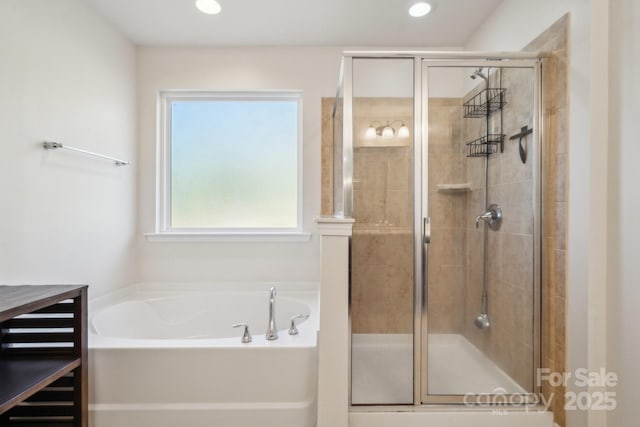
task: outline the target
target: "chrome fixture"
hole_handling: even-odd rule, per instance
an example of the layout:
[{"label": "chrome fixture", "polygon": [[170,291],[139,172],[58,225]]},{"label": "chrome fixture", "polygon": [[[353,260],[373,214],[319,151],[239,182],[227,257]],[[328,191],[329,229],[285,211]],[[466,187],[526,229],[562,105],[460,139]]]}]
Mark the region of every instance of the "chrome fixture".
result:
[{"label": "chrome fixture", "polygon": [[277,292],[275,287],[270,287],[269,308],[269,317],[268,328],[266,334],[266,340],[274,340],[278,339],[278,334],[276,325],[275,312],[275,299]]},{"label": "chrome fixture", "polygon": [[479,226],[479,221],[482,220],[486,222],[490,229],[495,230],[499,230],[502,220],[502,212],[500,206],[496,204],[491,204],[486,212],[476,217],[475,222],[476,228],[480,227]]},{"label": "chrome fixture", "polygon": [[[488,316],[488,298],[487,281],[486,266],[485,271],[482,290],[481,303],[481,313],[475,318],[474,322],[475,326],[481,330],[487,329],[491,326]],[[485,255],[486,253],[486,245],[485,247]],[[485,234],[486,237],[486,231]]]},{"label": "chrome fixture", "polygon": [[470,77],[474,80],[478,77],[482,78],[484,80],[488,87],[489,82],[488,81],[488,77],[484,75],[483,71],[482,73],[483,68],[481,67],[479,68],[478,68],[472,73]]},{"label": "chrome fixture", "polygon": [[301,314],[293,316],[290,320],[290,327],[288,331],[289,335],[297,335],[299,332],[296,325],[296,320],[299,319],[306,320],[310,317],[309,316],[308,314]]},{"label": "chrome fixture", "polygon": [[384,125],[377,121],[372,121],[366,131],[365,135],[367,139],[372,139],[378,136],[385,138],[391,138],[396,136],[396,131],[392,126],[394,123],[399,122],[400,126],[397,131],[397,137],[402,138],[408,138],[410,135],[409,129],[402,120],[394,120],[392,121],[387,121]]},{"label": "chrome fixture", "polygon": [[249,327],[247,323],[240,323],[232,325],[233,328],[244,327],[243,334],[241,340],[242,343],[249,343],[252,341],[252,337],[249,331]]},{"label": "chrome fixture", "polygon": [[43,142],[43,147],[48,150],[55,149],[59,149],[59,148],[77,152],[88,155],[109,160],[114,161],[116,166],[125,166],[129,164],[129,161],[127,161],[104,155],[89,151],[68,146],[61,143],[55,142]]},{"label": "chrome fixture", "polygon": [[[476,327],[482,330],[488,329],[490,326],[490,322],[488,316],[488,293],[487,288],[488,282],[487,267],[487,260],[488,256],[487,249],[487,233],[485,229],[484,236],[484,243],[483,250],[484,256],[483,281],[481,303],[481,313],[475,318],[474,323]],[[483,220],[491,230],[498,230],[500,227],[502,219],[502,212],[500,206],[496,204],[491,204],[486,212],[476,217],[475,224],[478,229],[480,220]]]},{"label": "chrome fixture", "polygon": [[[482,330],[488,329],[490,326],[490,322],[488,318],[488,316],[486,312],[482,312],[481,314],[477,316],[474,322],[476,327]],[[486,301],[486,297],[484,293],[483,296],[483,301]]]},{"label": "chrome fixture", "polygon": [[[490,326],[490,322],[488,316],[488,292],[487,287],[488,285],[487,262],[488,255],[487,250],[487,233],[485,229],[484,234],[484,241],[483,252],[484,256],[483,273],[483,281],[481,301],[481,313],[475,318],[474,323],[476,327],[482,330],[488,329]],[[498,230],[500,227],[502,219],[502,212],[500,206],[496,204],[491,204],[486,212],[476,217],[475,224],[478,229],[480,220],[483,220],[491,230]]]}]

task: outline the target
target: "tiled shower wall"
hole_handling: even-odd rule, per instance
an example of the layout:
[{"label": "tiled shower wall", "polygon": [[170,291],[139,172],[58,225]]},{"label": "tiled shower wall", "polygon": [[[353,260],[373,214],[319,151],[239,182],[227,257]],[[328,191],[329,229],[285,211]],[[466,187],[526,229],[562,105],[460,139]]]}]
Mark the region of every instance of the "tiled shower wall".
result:
[{"label": "tiled shower wall", "polygon": [[[566,218],[568,186],[567,178],[568,120],[568,56],[567,52],[569,16],[565,15],[528,45],[524,50],[540,52],[545,58],[542,70],[543,96],[543,114],[545,149],[542,161],[543,192],[542,293],[542,367],[561,373],[567,371],[566,358],[566,289],[567,277],[566,262],[568,249],[566,244],[567,222]],[[566,426],[566,415],[564,409],[566,389],[562,386],[552,387],[547,383],[542,383],[542,392],[547,400],[551,400],[555,422],[562,427]]]},{"label": "tiled shower wall", "polygon": [[[355,220],[352,242],[352,332],[357,333],[411,333],[413,329],[413,153],[413,139],[365,139],[364,132],[373,120],[384,123],[388,120],[400,119],[412,130],[413,99],[407,98],[362,98],[354,100],[354,214]],[[461,333],[463,325],[465,266],[465,234],[463,217],[466,206],[464,193],[438,191],[438,185],[462,182],[465,176],[465,166],[461,132],[462,102],[459,98],[451,99],[442,98],[429,100],[430,118],[429,204],[432,220],[433,240],[438,243],[430,247],[429,292],[429,333]],[[322,211],[324,215],[331,215],[332,152],[330,138],[332,132],[330,115],[334,99],[323,99],[323,124]]]},{"label": "tiled shower wall", "polygon": [[429,103],[428,204],[431,221],[431,243],[429,247],[428,282],[428,333],[462,333],[465,315],[464,299],[466,270],[466,245],[467,239],[465,227],[467,191],[446,191],[443,186],[464,183],[466,179],[466,162],[462,132],[462,100],[458,98],[430,98]]},{"label": "tiled shower wall", "polygon": [[[489,256],[498,260],[489,263],[489,312],[493,326],[487,335],[471,326],[472,319],[465,318],[465,335],[523,386],[531,386],[530,332],[533,325],[530,324],[532,304],[531,286],[521,278],[529,278],[533,245],[529,243],[531,221],[525,213],[531,209],[528,199],[523,198],[523,194],[531,194],[531,169],[519,163],[517,141],[505,141],[505,153],[491,156],[489,162],[489,204],[493,201],[501,203],[505,217],[501,231],[489,234]],[[567,249],[566,242],[567,182],[568,102],[567,39],[569,18],[566,14],[527,46],[523,51],[538,52],[544,59],[542,67],[542,115],[543,155],[541,159],[542,189],[542,213],[541,332],[541,367],[561,373],[566,371],[566,265]],[[503,73],[503,87],[507,88],[507,105],[504,110],[504,133],[509,137],[519,132],[520,126],[532,125],[522,102],[530,104],[533,93],[523,70],[512,69]],[[480,240],[471,238],[475,230],[471,225],[468,230],[467,253],[467,277],[465,315],[472,316],[472,306],[479,306],[480,290],[471,280],[479,271],[480,260],[473,255]],[[555,422],[562,427],[567,424],[564,408],[566,390],[563,386],[553,387],[543,382],[542,392],[547,402],[551,402]],[[468,199],[470,214],[478,215],[482,196],[479,192]],[[470,180],[481,181],[481,171],[472,163],[467,163],[467,172]],[[478,123],[467,122],[465,132],[478,132]],[[516,339],[499,339],[502,334]],[[505,288],[503,293],[496,292],[496,287]],[[503,155],[507,161],[500,162]]]},{"label": "tiled shower wall", "polygon": [[[533,134],[522,140],[527,146],[528,155],[525,163],[521,162],[517,140],[509,140],[510,136],[518,134],[523,126],[533,128],[533,71],[529,69],[516,69],[491,70],[490,86],[506,88],[506,104],[502,110],[493,112],[489,118],[490,133],[505,133],[504,152],[498,147],[497,152],[488,157],[466,158],[467,181],[471,183],[472,191],[467,198],[466,220],[467,248],[467,270],[465,288],[464,335],[512,378],[527,390],[532,390],[533,366],[533,295],[533,200],[534,190],[533,179],[534,149]],[[476,228],[474,218],[486,210],[490,203],[497,203],[502,208],[503,220],[499,230],[491,230],[482,223]],[[474,319],[480,312],[481,299],[484,276],[484,263],[485,249],[487,260],[486,266],[490,327],[482,331],[474,326]],[[465,141],[471,141],[485,134],[488,121],[483,118],[464,118],[463,123],[463,133]],[[469,98],[485,85],[483,83],[464,98]],[[487,160],[488,187],[485,187],[485,164]],[[487,188],[487,206],[484,205],[484,193]],[[487,247],[484,249],[484,233],[487,233]]]},{"label": "tiled shower wall", "polygon": [[[373,121],[381,124],[396,120],[403,122],[413,130],[412,100],[405,98],[356,98],[353,103],[354,135],[354,224],[351,242],[351,262],[352,333],[411,333],[413,328],[413,158],[413,138],[365,138],[365,131]],[[400,122],[394,122],[395,130],[400,126]]]}]

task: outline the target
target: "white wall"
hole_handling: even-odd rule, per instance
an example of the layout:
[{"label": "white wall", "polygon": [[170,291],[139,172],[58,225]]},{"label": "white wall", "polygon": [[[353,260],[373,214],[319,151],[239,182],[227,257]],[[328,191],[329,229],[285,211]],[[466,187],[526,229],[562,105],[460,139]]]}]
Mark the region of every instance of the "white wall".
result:
[{"label": "white wall", "polygon": [[637,164],[640,156],[639,130],[640,107],[638,101],[640,93],[640,5],[637,0],[620,0],[610,2],[612,7],[610,17],[610,102],[609,201],[609,265],[608,348],[609,369],[618,372],[619,382],[617,392],[618,410],[608,416],[607,424],[612,427],[629,427],[637,425],[640,418],[640,408],[635,399],[638,394],[637,388],[640,383],[640,342],[637,338],[640,321],[640,265],[638,261],[638,243],[640,239],[640,225],[637,220],[640,209],[640,169]]},{"label": "white wall", "polygon": [[[132,280],[135,247],[132,243],[135,213],[135,47],[111,28],[80,0],[1,0],[0,5],[0,192],[0,284],[89,283],[92,296]],[[45,152],[41,144],[46,139],[131,160],[134,166],[118,168],[109,162],[87,158],[68,152]]]},{"label": "white wall", "polygon": [[358,58],[353,61],[353,97],[400,97],[413,98],[414,92],[413,88],[414,84],[414,65],[412,59],[388,59]]},{"label": "white wall", "polygon": [[[598,360],[591,351],[594,346],[603,346],[602,330],[592,326],[604,322],[600,317],[605,303],[594,295],[602,295],[606,285],[601,278],[606,268],[606,234],[594,233],[593,224],[603,224],[603,209],[597,209],[597,201],[606,200],[606,169],[601,167],[606,158],[600,156],[603,141],[592,139],[591,130],[600,125],[597,114],[593,118],[591,108],[597,101],[590,96],[594,83],[598,83],[597,71],[591,68],[594,55],[591,37],[598,37],[591,33],[592,27],[590,10],[591,2],[587,0],[505,0],[474,35],[466,48],[470,50],[493,50],[519,51],[564,14],[570,13],[569,85],[570,119],[569,163],[568,264],[568,361],[570,372],[580,367],[592,369],[596,366],[604,366],[605,360]],[[588,414],[580,411],[571,411],[566,414],[569,427],[595,425],[587,420]]]},{"label": "white wall", "polygon": [[303,224],[306,231],[315,232],[315,220],[320,211],[320,141],[321,133],[320,98],[335,96],[341,54],[340,48],[161,48],[143,47],[138,49],[138,90],[139,148],[140,169],[139,176],[139,280],[185,280],[196,281],[217,280],[238,281],[319,280],[319,239],[315,233],[310,242],[294,243],[219,243],[209,242],[187,243],[147,241],[142,235],[154,231],[155,212],[156,128],[157,94],[163,89],[230,90],[293,89],[303,90],[303,147],[304,213]]},{"label": "white wall", "polygon": [[[354,82],[353,97],[403,97],[414,98],[414,69],[412,59],[399,60],[395,59],[366,59],[362,58],[354,60],[353,68]],[[470,71],[464,68],[442,67],[444,68],[431,67],[429,74],[429,98],[462,98],[476,83],[469,77]],[[452,48],[448,51],[461,50]]]}]

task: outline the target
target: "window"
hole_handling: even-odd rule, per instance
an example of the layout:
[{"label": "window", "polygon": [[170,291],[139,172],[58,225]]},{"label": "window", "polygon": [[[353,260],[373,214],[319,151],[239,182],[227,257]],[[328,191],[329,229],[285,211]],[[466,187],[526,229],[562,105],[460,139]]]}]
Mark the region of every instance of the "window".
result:
[{"label": "window", "polygon": [[301,229],[302,214],[301,203],[301,117],[302,101],[300,92],[278,92],[238,93],[170,91],[161,93],[161,106],[162,134],[160,140],[158,218],[156,235],[222,236],[304,236]]}]

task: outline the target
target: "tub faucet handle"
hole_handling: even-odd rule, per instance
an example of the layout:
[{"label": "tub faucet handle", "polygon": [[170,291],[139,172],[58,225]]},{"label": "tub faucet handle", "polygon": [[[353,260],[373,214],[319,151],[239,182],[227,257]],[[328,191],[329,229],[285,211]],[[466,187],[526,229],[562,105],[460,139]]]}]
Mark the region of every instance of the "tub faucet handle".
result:
[{"label": "tub faucet handle", "polygon": [[297,335],[299,332],[296,325],[296,320],[300,319],[305,320],[309,319],[309,314],[301,314],[291,317],[290,322],[290,327],[288,331],[289,335]]},{"label": "tub faucet handle", "polygon": [[252,341],[252,337],[249,331],[249,325],[246,323],[240,323],[232,325],[233,328],[244,327],[243,334],[241,341],[243,343],[249,343]]}]

